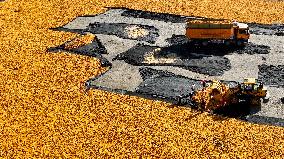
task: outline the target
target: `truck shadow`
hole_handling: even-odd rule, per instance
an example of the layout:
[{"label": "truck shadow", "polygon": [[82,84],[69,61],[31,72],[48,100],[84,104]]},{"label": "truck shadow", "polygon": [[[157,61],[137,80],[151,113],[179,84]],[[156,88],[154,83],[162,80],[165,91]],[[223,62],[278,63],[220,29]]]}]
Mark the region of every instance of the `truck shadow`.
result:
[{"label": "truck shadow", "polygon": [[126,51],[117,55],[117,56],[111,60],[122,60],[129,64],[136,66],[174,66],[189,70],[195,72],[212,76],[217,76],[222,75],[224,71],[228,71],[231,67],[230,60],[224,55],[233,54],[268,54],[270,47],[262,45],[256,45],[250,42],[246,47],[231,46],[227,46],[224,44],[210,44],[206,46],[197,45],[190,42],[184,35],[174,36],[166,40],[169,44],[169,46],[163,47],[148,45],[140,43]]},{"label": "truck shadow", "polygon": [[166,52],[170,52],[170,51],[178,53],[181,57],[188,58],[186,55],[189,55],[193,53],[203,54],[205,55],[222,56],[235,53],[238,54],[268,54],[270,49],[270,47],[269,46],[261,45],[257,45],[249,42],[246,46],[226,45],[223,43],[210,43],[206,46],[202,46],[201,44],[197,44],[189,40],[188,39],[185,35],[174,35],[170,38],[166,39],[166,41],[170,44],[169,47],[167,47],[163,48],[165,53]]}]

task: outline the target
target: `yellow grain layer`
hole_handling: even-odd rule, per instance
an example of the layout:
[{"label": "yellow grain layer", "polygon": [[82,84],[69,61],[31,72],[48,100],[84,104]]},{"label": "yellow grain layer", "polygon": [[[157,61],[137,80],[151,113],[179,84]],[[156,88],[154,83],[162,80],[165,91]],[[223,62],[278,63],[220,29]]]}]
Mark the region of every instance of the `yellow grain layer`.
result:
[{"label": "yellow grain layer", "polygon": [[88,34],[84,35],[80,35],[74,39],[73,39],[70,41],[66,43],[65,44],[65,49],[70,50],[75,49],[73,48],[78,48],[85,45],[92,43],[95,37],[93,34]]},{"label": "yellow grain layer", "polygon": [[0,3],[0,124],[0,157],[11,158],[17,157],[22,158],[34,157],[39,158],[69,157],[92,158],[117,156],[122,158],[139,156],[152,157],[179,158],[183,157],[194,158],[250,158],[279,158],[283,155],[284,129],[279,127],[256,125],[235,120],[211,116],[205,113],[199,113],[189,109],[173,107],[166,103],[121,95],[96,90],[86,93],[83,90],[84,81],[105,71],[95,59],[63,52],[55,53],[50,53],[45,50],[49,47],[53,47],[61,44],[76,37],[75,33],[58,32],[49,30],[49,28],[60,27],[80,15],[102,13],[105,6],[116,6],[160,12],[165,12],[188,15],[206,16],[214,18],[233,18],[240,21],[270,23],[284,21],[283,12],[284,2],[273,2],[245,0],[241,1],[227,0],[178,0],[154,0],[137,1],[123,0],[119,1],[109,0],[31,0],[22,1],[8,0]]}]

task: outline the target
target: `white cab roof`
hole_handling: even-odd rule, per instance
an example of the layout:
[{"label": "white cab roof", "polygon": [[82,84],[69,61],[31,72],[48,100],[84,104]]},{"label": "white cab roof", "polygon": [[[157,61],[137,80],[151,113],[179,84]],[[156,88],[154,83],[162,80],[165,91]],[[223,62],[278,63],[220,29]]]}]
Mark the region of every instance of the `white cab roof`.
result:
[{"label": "white cab roof", "polygon": [[244,23],[237,23],[237,26],[239,26],[239,28],[244,29],[248,28],[248,25]]}]

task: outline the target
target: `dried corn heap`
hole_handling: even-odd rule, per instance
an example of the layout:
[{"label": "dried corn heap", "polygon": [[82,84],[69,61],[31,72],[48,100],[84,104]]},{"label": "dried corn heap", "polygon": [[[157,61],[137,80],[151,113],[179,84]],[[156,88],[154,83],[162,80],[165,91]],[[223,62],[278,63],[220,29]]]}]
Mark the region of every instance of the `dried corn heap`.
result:
[{"label": "dried corn heap", "polygon": [[[279,158],[283,157],[284,134],[284,128],[246,123],[233,119],[216,120],[205,113],[199,114],[194,111],[183,108],[168,108],[169,104],[162,102],[148,100],[133,96],[132,97],[96,90],[91,91],[89,95],[83,94],[80,82],[84,83],[89,78],[105,72],[98,61],[89,57],[71,54],[64,52],[54,54],[46,51],[48,47],[56,46],[76,37],[76,34],[52,31],[48,29],[64,25],[78,16],[96,14],[104,11],[106,6],[121,6],[159,12],[168,12],[185,15],[195,15],[221,18],[236,17],[240,21],[244,21],[268,23],[275,21],[284,21],[283,12],[284,3],[271,3],[255,0],[235,1],[231,0],[227,1],[220,0],[216,1],[182,1],[168,0],[156,1],[148,0],[134,1],[78,0],[28,0],[22,1],[9,0],[0,3],[1,24],[0,47],[0,158],[131,158],[252,158]],[[232,12],[232,10],[240,8],[240,11]]]},{"label": "dried corn heap", "polygon": [[192,98],[196,102],[198,107],[203,110],[210,111],[214,110],[218,108],[223,107],[231,103],[232,102],[227,99],[233,95],[231,89],[230,91],[229,87],[222,83],[218,81],[213,81],[213,82],[208,84],[210,85],[206,87],[201,90],[198,90]]}]

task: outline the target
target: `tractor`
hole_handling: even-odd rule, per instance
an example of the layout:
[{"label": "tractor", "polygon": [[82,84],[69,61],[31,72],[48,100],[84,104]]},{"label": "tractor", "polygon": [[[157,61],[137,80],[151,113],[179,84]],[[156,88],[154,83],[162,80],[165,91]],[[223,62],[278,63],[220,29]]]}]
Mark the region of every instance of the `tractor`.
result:
[{"label": "tractor", "polygon": [[263,85],[262,83],[258,83],[256,78],[245,78],[243,82],[242,83],[238,83],[236,87],[230,87],[226,84],[220,81],[215,80],[207,82],[206,86],[202,89],[201,90],[197,90],[192,97],[192,99],[197,105],[197,106],[200,110],[204,110],[210,112],[222,107],[229,106],[235,104],[237,104],[242,101],[246,101],[249,105],[260,105],[261,103],[261,97],[265,103],[266,102],[268,101],[267,89]]},{"label": "tractor", "polygon": [[257,79],[253,78],[245,78],[243,83],[241,85],[241,91],[239,95],[239,98],[242,100],[248,101],[250,105],[258,105],[261,103],[261,99],[263,99],[263,102],[267,102],[269,99],[267,89],[263,84],[262,82],[259,83]]}]

